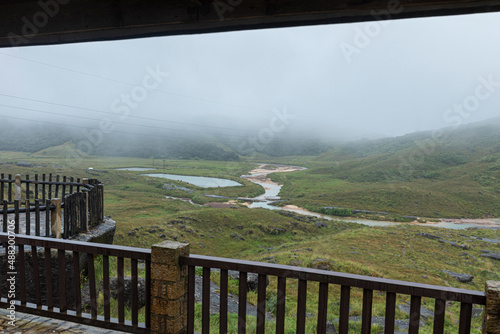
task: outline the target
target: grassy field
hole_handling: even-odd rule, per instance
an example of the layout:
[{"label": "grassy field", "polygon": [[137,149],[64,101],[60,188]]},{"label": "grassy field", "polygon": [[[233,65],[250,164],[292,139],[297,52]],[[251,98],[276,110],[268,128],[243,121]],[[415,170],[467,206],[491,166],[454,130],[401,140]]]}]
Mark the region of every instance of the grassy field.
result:
[{"label": "grassy field", "polygon": [[[162,161],[147,159],[108,157],[91,157],[73,165],[67,164],[62,154],[68,147],[57,147],[37,153],[0,152],[2,173],[22,174],[51,173],[77,177],[97,178],[105,184],[105,213],[117,222],[115,244],[149,248],[153,244],[167,239],[191,243],[192,253],[316,268],[380,277],[478,290],[482,290],[487,279],[499,279],[500,262],[480,256],[483,249],[500,251],[500,245],[471,239],[471,236],[495,239],[499,237],[498,231],[485,230],[457,231],[403,224],[391,227],[368,227],[361,225],[330,221],[325,221],[326,226],[321,228],[314,224],[319,219],[263,209],[249,209],[237,203],[231,208],[216,209],[176,199],[170,199],[165,196],[189,198],[200,204],[210,200],[205,194],[233,197],[262,194],[262,188],[247,182],[238,187],[202,189],[180,182],[141,176],[141,172],[114,170],[120,167],[154,167],[159,172],[220,177],[242,181],[237,177],[247,173],[256,166],[253,162],[224,162],[189,160],[167,160],[165,170]],[[487,195],[485,188],[467,188],[471,184],[458,182],[456,178],[449,178],[446,185],[458,192],[460,188],[463,196],[453,197],[442,187],[436,187],[433,180],[405,181],[393,189],[383,182],[360,182],[339,177],[338,171],[326,178],[329,163],[319,158],[291,157],[265,161],[295,164],[308,167],[305,171],[272,175],[272,179],[284,183],[283,191],[289,203],[301,206],[339,206],[432,216],[438,215],[453,217],[465,215],[477,216],[487,209],[496,214],[495,195],[481,196],[474,194],[480,189]],[[307,332],[314,332],[317,311],[318,285],[308,284]],[[296,282],[289,280],[287,303],[287,330],[294,333],[297,289]],[[329,320],[336,323],[334,314],[338,314],[339,287],[331,286],[329,296]],[[447,240],[468,245],[466,250],[420,236],[419,232],[436,234]],[[459,305],[448,305],[447,331],[451,332],[459,316]],[[352,290],[351,317],[361,313],[362,291]],[[473,283],[460,283],[440,270],[446,270],[474,275]],[[271,278],[268,290],[268,310],[272,312],[276,301],[276,280]],[[373,316],[383,316],[385,296],[375,293]],[[162,188],[165,183],[186,187],[193,191],[168,191]],[[479,333],[480,318],[473,318],[474,333]],[[360,323],[352,322],[352,332],[360,332]],[[15,164],[21,161],[29,162],[33,167],[20,167]],[[423,306],[432,311],[433,303],[424,299]],[[408,297],[399,296],[398,305],[408,303]],[[344,168],[340,163],[338,168],[357,170],[346,162]],[[237,282],[231,282],[231,292],[237,292]],[[256,293],[250,292],[249,300],[256,303]],[[421,332],[430,333],[432,328],[428,323]],[[235,328],[237,319],[232,316],[230,328]],[[218,321],[215,315],[212,320],[214,332]],[[381,332],[381,327],[374,324],[373,332]],[[397,317],[409,318],[398,309]],[[470,202],[461,199],[467,191]],[[218,281],[217,274],[212,274],[213,281]]]}]

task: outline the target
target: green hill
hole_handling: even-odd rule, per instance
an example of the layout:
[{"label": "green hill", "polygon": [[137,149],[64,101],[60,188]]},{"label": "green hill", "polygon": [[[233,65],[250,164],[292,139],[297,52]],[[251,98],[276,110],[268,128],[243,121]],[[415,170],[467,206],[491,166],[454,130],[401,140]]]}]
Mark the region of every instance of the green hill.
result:
[{"label": "green hill", "polygon": [[311,208],[327,207],[331,206],[381,211],[404,215],[435,217],[467,217],[500,216],[500,209],[498,205],[500,190],[500,118],[486,122],[437,132],[421,132],[400,137],[369,141],[361,141],[338,146],[312,160],[308,165],[309,169],[301,172],[272,175],[273,180],[284,183],[281,195],[290,203]]}]

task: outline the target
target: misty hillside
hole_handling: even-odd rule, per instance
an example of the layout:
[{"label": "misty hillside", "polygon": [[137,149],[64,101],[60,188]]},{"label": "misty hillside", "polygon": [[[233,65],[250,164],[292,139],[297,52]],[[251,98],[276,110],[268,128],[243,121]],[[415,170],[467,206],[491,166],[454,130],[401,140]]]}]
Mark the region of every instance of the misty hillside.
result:
[{"label": "misty hillside", "polygon": [[414,179],[443,179],[451,176],[451,172],[473,166],[483,172],[482,178],[500,169],[500,117],[486,122],[478,123],[453,129],[449,128],[434,132],[429,131],[416,133],[394,138],[386,138],[378,140],[353,142],[338,146],[321,156],[316,160],[326,162],[331,161],[336,163],[330,167],[331,171],[336,177],[365,182],[392,181],[408,181]]},{"label": "misty hillside", "polygon": [[314,156],[326,152],[330,147],[323,142],[315,139],[292,136],[286,138],[274,138],[263,143],[257,139],[258,132],[250,130],[235,137],[220,135],[173,133],[155,130],[143,135],[133,134],[128,134],[124,131],[115,131],[110,133],[97,135],[96,127],[77,127],[43,123],[39,124],[32,122],[18,122],[10,124],[6,122],[5,130],[0,133],[0,150],[27,152],[33,153],[39,151],[71,141],[75,147],[90,155],[130,157],[164,159],[194,159],[224,161],[239,161],[240,156],[252,156],[256,153],[270,157],[299,156],[305,155]]},{"label": "misty hillside", "polygon": [[34,122],[10,122],[4,119],[2,122],[2,129],[0,132],[0,150],[5,151],[13,151],[33,153],[50,147],[60,145],[72,139],[72,133],[70,129],[57,125],[33,123]]},{"label": "misty hillside", "polygon": [[291,203],[317,211],[324,207],[337,207],[390,212],[394,214],[429,217],[465,218],[489,216],[500,216],[499,204],[500,196],[500,119],[495,119],[490,121],[456,128],[445,129],[437,135],[430,132],[416,133],[400,137],[371,141],[359,141],[338,146],[312,160],[307,171],[283,174],[273,174],[273,180],[284,184],[281,195],[288,200],[285,204]]}]

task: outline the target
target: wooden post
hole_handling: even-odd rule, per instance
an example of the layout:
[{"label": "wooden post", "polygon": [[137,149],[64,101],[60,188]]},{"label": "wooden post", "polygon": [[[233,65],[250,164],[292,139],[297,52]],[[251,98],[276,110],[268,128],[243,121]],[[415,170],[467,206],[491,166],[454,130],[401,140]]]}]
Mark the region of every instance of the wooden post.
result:
[{"label": "wooden post", "polygon": [[62,212],[61,207],[62,199],[58,198],[55,198],[51,200],[51,205],[53,205],[56,207],[53,209],[51,209],[51,229],[52,235],[54,235],[57,239],[61,238],[61,214]]},{"label": "wooden post", "polygon": [[485,285],[486,299],[486,304],[485,309],[483,313],[483,334],[500,334],[500,282],[496,281],[487,281]]},{"label": "wooden post", "polygon": [[20,174],[16,174],[15,177],[15,200],[21,200],[21,176]]},{"label": "wooden post", "polygon": [[187,294],[188,283],[187,266],[180,266],[179,256],[183,255],[189,255],[189,244],[167,241],[152,246],[151,261],[151,334],[157,334],[161,333],[172,334],[187,333],[187,303],[188,299]]},{"label": "wooden post", "polygon": [[90,230],[89,229],[89,193],[86,189],[86,191],[83,191],[84,196],[85,196],[83,208],[83,223],[82,228],[86,231]]}]

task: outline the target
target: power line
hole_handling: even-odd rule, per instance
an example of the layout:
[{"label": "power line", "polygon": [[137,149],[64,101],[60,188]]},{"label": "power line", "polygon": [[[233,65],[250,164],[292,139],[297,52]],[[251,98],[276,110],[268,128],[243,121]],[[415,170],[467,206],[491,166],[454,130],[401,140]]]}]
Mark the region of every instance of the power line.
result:
[{"label": "power line", "polygon": [[[0,52],[0,54],[11,57],[20,59],[25,61],[43,65],[67,71],[96,78],[113,82],[127,85],[135,87],[137,86],[137,84],[105,77],[76,70],[70,69],[64,67],[46,63],[25,58]],[[209,103],[222,105],[242,109],[263,112],[268,112],[267,110],[230,104],[218,101],[215,101],[183,94],[171,92],[159,89],[152,89],[152,90],[160,92],[185,98],[197,100]]]},{"label": "power line", "polygon": [[[10,116],[6,116],[2,115],[1,117],[7,118],[38,123],[49,124],[61,126],[65,127],[67,126],[85,129],[89,128],[81,125],[67,124],[53,122],[36,120],[19,117]],[[129,135],[138,135],[143,136],[156,137],[174,139],[180,139],[180,137],[176,137],[163,135],[151,134],[139,133],[129,132],[125,131],[113,130],[113,133],[119,133]]]},{"label": "power line", "polygon": [[[75,115],[71,115],[60,113],[40,110],[36,109],[0,104],[1,107],[5,107],[23,110],[31,111],[46,114],[82,119],[95,121],[99,121],[99,119],[94,118]],[[198,134],[202,134],[221,135],[218,133],[203,132],[191,130],[186,130],[167,128],[151,125],[136,124],[117,121],[113,121],[113,124],[120,124],[129,126],[133,126],[147,128],[149,129],[154,128],[162,130],[197,133]],[[226,136],[244,137],[245,136],[234,134],[223,134]]]},{"label": "power line", "polygon": [[[46,101],[17,96],[13,95],[5,94],[0,93],[0,96],[2,96],[24,100],[29,101],[58,106],[76,109],[87,111],[91,111],[116,116],[117,114],[112,112],[95,109],[76,106]],[[127,117],[153,121],[183,125],[217,129],[223,130],[240,131],[245,131],[241,129],[228,128],[213,126],[181,122],[164,120],[160,119],[145,117],[141,116],[127,115]]]}]

